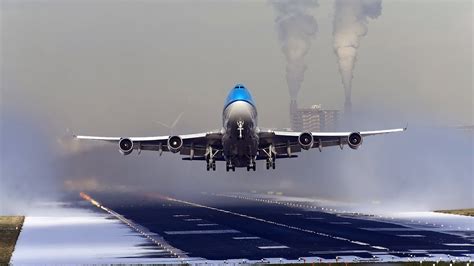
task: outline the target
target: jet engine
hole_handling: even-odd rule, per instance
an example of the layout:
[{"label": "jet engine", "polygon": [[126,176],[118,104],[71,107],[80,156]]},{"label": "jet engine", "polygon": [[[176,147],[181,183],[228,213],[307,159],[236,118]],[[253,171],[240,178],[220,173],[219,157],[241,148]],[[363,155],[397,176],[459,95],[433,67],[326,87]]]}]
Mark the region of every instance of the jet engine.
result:
[{"label": "jet engine", "polygon": [[356,149],[362,144],[363,140],[362,136],[357,132],[352,132],[348,137],[348,144],[350,148],[355,149]]},{"label": "jet engine", "polygon": [[119,142],[119,151],[124,155],[129,155],[133,150],[133,143],[131,139],[127,138],[121,138]]},{"label": "jet engine", "polygon": [[298,138],[298,141],[300,145],[303,149],[308,150],[313,147],[313,137],[311,133],[309,132],[302,132]]},{"label": "jet engine", "polygon": [[181,137],[177,136],[170,136],[168,140],[168,148],[171,152],[175,153],[179,152],[182,147],[183,143]]}]

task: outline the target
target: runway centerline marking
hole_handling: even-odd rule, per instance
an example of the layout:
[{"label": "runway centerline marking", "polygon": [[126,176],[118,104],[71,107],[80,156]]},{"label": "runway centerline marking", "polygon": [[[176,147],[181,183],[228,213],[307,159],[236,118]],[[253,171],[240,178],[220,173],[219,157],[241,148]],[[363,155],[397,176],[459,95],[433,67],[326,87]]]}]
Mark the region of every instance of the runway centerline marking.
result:
[{"label": "runway centerline marking", "polygon": [[165,234],[172,235],[180,235],[199,234],[219,234],[236,233],[240,233],[240,231],[232,229],[227,229],[229,230],[192,230],[174,231],[164,231]]},{"label": "runway centerline marking", "polygon": [[427,231],[425,230],[416,228],[400,227],[395,227],[391,228],[388,227],[384,228],[358,228],[362,230],[373,231],[395,231],[393,232],[400,231]]},{"label": "runway centerline marking", "polygon": [[183,214],[177,214],[175,215],[172,216],[178,218],[181,217],[188,217],[191,215]]},{"label": "runway centerline marking", "polygon": [[218,226],[218,224],[214,223],[204,223],[200,224],[197,224],[197,226],[201,227],[214,226]]},{"label": "runway centerline marking", "polygon": [[289,248],[288,246],[280,245],[278,246],[258,246],[259,249],[284,249]]},{"label": "runway centerline marking", "polygon": [[233,239],[238,240],[249,240],[260,239],[260,237],[254,236],[250,236],[246,237],[233,237]]}]

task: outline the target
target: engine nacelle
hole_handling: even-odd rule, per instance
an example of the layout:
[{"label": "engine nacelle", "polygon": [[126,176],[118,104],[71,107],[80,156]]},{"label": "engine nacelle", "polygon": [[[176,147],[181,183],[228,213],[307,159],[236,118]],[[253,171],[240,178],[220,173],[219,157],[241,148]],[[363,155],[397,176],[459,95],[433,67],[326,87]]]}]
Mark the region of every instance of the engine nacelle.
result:
[{"label": "engine nacelle", "polygon": [[313,137],[311,133],[309,132],[302,132],[298,138],[298,141],[300,145],[303,149],[308,150],[312,148],[313,144]]},{"label": "engine nacelle", "polygon": [[173,136],[169,137],[167,145],[170,152],[175,153],[179,152],[182,147],[183,143],[181,137],[177,136]]},{"label": "engine nacelle", "polygon": [[129,155],[133,150],[133,143],[131,139],[127,138],[121,138],[119,142],[119,151],[124,155]]},{"label": "engine nacelle", "polygon": [[355,149],[356,149],[362,144],[363,140],[362,136],[357,132],[352,132],[348,137],[348,144],[350,148]]}]

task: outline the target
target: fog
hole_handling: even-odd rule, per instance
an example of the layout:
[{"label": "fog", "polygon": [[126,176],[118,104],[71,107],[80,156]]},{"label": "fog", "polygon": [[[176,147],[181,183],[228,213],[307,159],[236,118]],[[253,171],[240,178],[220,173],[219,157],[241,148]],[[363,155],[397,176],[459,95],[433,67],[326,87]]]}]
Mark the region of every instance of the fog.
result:
[{"label": "fog", "polygon": [[[268,3],[238,2],[227,3],[207,2],[200,3],[72,1],[2,1],[0,165],[0,214],[27,213],[34,202],[71,199],[79,190],[125,192],[157,191],[166,195],[206,191],[280,191],[285,194],[327,198],[387,209],[420,210],[469,207],[474,206],[473,135],[452,126],[473,124],[472,49],[472,5],[471,1],[438,2],[434,1],[382,2],[383,13],[371,27],[359,48],[357,65],[352,82],[353,112],[351,120],[343,123],[340,129],[367,130],[408,126],[406,133],[365,138],[360,150],[329,148],[320,153],[317,149],[301,153],[298,159],[278,160],[276,170],[268,172],[260,161],[256,173],[241,169],[226,174],[223,162],[217,165],[218,172],[206,172],[204,162],[183,162],[179,155],[145,152],[122,156],[114,145],[72,141],[67,135],[78,134],[121,136],[139,136],[169,134],[169,129],[156,122],[171,124],[180,113],[184,113],[173,132],[200,132],[219,128],[223,99],[236,82],[244,83],[253,93],[257,103],[260,127],[288,128],[288,90],[286,80],[286,60],[276,39],[274,8]],[[320,1],[318,8],[310,11],[318,18],[319,33],[305,59],[307,69],[299,96],[300,105],[322,103],[324,108],[343,109],[344,94],[332,45],[333,1]]]}]

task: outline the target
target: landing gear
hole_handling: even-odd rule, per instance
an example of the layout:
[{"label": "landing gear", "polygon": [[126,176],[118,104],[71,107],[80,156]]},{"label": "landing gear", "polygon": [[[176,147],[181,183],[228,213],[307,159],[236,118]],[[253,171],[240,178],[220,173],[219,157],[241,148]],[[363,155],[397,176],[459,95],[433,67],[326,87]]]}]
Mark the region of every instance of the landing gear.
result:
[{"label": "landing gear", "polygon": [[235,166],[231,165],[230,166],[226,166],[226,170],[228,173],[231,169],[234,173],[235,171]]},{"label": "landing gear", "polygon": [[226,171],[228,172],[229,170],[233,170],[231,171],[235,172],[235,164],[234,166],[230,160],[228,162],[227,160],[226,167]]},{"label": "landing gear", "polygon": [[266,161],[266,169],[271,169],[269,168],[275,169],[275,167],[276,169],[275,162],[274,158],[268,158]]},{"label": "landing gear", "polygon": [[219,152],[218,150],[214,151],[213,150],[211,146],[208,146],[207,149],[205,156],[206,156],[207,165],[206,168],[208,172],[211,168],[214,171],[216,171],[216,163],[214,159],[214,155],[215,157],[218,152]]},{"label": "landing gear", "polygon": [[250,171],[250,169],[253,169],[251,170],[256,171],[256,164],[254,159],[251,159],[251,160],[248,166],[247,167],[247,171]]},{"label": "landing gear", "polygon": [[270,168],[274,169],[276,168],[275,164],[276,160],[276,153],[274,147],[273,149],[273,145],[270,145],[268,148],[268,150],[264,149],[261,150],[267,155],[266,164],[266,169],[270,169]]},{"label": "landing gear", "polygon": [[216,162],[212,160],[211,162],[211,160],[207,162],[207,165],[206,168],[208,172],[211,168],[213,171],[216,171]]}]

